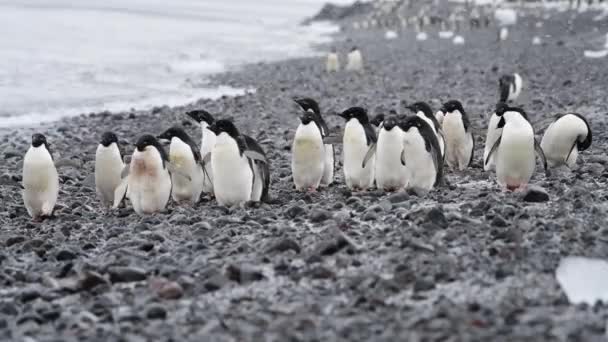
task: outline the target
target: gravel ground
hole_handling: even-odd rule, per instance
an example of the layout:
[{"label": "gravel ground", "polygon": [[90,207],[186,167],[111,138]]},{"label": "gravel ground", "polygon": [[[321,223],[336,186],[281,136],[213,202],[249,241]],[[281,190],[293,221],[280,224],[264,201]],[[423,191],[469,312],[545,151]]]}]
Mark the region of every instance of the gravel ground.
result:
[{"label": "gravel ground", "polygon": [[[607,306],[571,306],[558,286],[553,273],[561,257],[571,255],[608,258],[608,236],[606,194],[606,112],[607,59],[583,60],[582,52],[594,39],[602,43],[606,24],[596,33],[587,13],[576,18],[569,33],[565,24],[566,13],[544,22],[545,46],[531,46],[534,19],[526,17],[522,26],[511,32],[511,39],[498,46],[494,29],[464,34],[468,44],[457,47],[433,34],[425,43],[415,42],[413,32],[403,32],[397,40],[385,41],[381,31],[344,32],[337,37],[337,48],[346,52],[354,43],[361,47],[366,61],[366,73],[325,74],[322,58],[299,59],[270,64],[258,64],[214,77],[214,83],[257,88],[255,93],[175,108],[163,107],[147,112],[90,114],[40,127],[58,154],[84,162],[82,169],[60,169],[61,189],[55,218],[37,224],[28,217],[17,188],[2,186],[0,203],[0,340],[27,341],[117,340],[134,341],[360,340],[539,341],[544,340],[605,341]],[[393,110],[403,113],[402,101],[430,100],[436,110],[440,102],[460,98],[470,115],[477,134],[474,166],[463,172],[447,171],[448,185],[420,198],[408,193],[388,194],[373,191],[353,194],[344,186],[340,164],[335,185],[315,194],[296,193],[291,179],[290,146],[298,121],[293,96],[317,97],[330,125],[337,129],[344,123],[332,114],[348,106],[362,105],[373,114]],[[114,130],[130,153],[135,137],[146,132],[156,134],[181,121],[198,141],[200,132],[182,113],[192,108],[204,108],[222,117],[232,116],[243,131],[259,138],[272,163],[272,202],[230,212],[207,200],[193,207],[170,205],[166,213],[140,218],[129,207],[109,214],[100,208],[93,185],[94,152],[103,130]],[[520,100],[540,135],[555,112],[576,111],[586,115],[593,129],[593,146],[582,154],[577,170],[555,170],[549,178],[538,172],[532,181],[549,199],[538,196],[539,202],[525,202],[520,194],[501,193],[491,173],[484,173],[481,166],[487,116],[498,98],[497,80],[500,74],[517,71],[525,78],[525,90]],[[22,158],[33,129],[0,130],[0,174],[20,180]]]}]

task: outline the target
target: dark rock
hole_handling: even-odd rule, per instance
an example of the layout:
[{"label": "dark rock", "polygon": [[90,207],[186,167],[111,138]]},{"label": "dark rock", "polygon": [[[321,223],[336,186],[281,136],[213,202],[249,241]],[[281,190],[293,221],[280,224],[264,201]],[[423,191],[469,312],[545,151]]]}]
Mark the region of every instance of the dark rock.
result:
[{"label": "dark rock", "polygon": [[325,267],[321,266],[316,266],[306,274],[313,279],[332,279],[336,277],[336,274],[331,270]]},{"label": "dark rock", "polygon": [[435,286],[434,282],[423,278],[421,279],[417,279],[415,280],[413,288],[414,292],[418,292],[431,290],[435,288]]},{"label": "dark rock", "polygon": [[528,186],[522,197],[524,201],[529,202],[544,202],[549,201],[549,194],[543,188],[536,186]]},{"label": "dark rock", "polygon": [[309,217],[311,222],[314,223],[320,223],[327,220],[332,217],[332,215],[329,211],[322,209],[316,208],[311,211],[311,212]]},{"label": "dark rock", "polygon": [[298,205],[293,205],[285,211],[285,216],[292,219],[303,215],[306,213],[306,210],[300,206]]},{"label": "dark rock", "polygon": [[56,255],[56,260],[59,261],[65,261],[72,260],[76,258],[76,254],[75,253],[71,251],[66,249],[61,249]]},{"label": "dark rock", "polygon": [[232,264],[227,267],[226,272],[226,277],[232,281],[242,284],[258,281],[265,279],[263,273],[252,266],[243,264],[239,265]]},{"label": "dark rock", "polygon": [[145,310],[145,312],[146,318],[151,319],[159,319],[163,320],[166,319],[167,315],[167,311],[164,306],[163,306],[159,304],[150,304]]},{"label": "dark rock", "polygon": [[21,302],[28,302],[36,299],[40,297],[40,293],[37,289],[29,288],[28,289],[24,289],[19,295]]},{"label": "dark rock", "polygon": [[277,252],[281,253],[286,251],[288,250],[292,250],[297,253],[300,253],[301,251],[299,244],[292,239],[288,238],[281,238],[276,242],[269,247],[266,251],[266,253],[272,253]]},{"label": "dark rock", "polygon": [[108,273],[110,276],[110,280],[112,283],[129,282],[144,281],[147,277],[147,272],[143,269],[136,267],[116,266],[108,268]]},{"label": "dark rock", "polygon": [[362,218],[363,221],[374,221],[378,220],[378,214],[374,211],[369,211],[365,212]]},{"label": "dark rock", "polygon": [[20,236],[13,236],[6,239],[5,245],[8,247],[12,246],[16,244],[21,243],[25,241],[25,238],[26,237],[18,235]]},{"label": "dark rock", "polygon": [[492,226],[499,227],[507,227],[508,225],[507,221],[505,221],[505,219],[498,215],[496,216],[495,216],[491,223]]},{"label": "dark rock", "polygon": [[220,289],[227,284],[229,280],[222,274],[218,273],[210,277],[203,282],[203,285],[206,290],[211,292],[216,291]]},{"label": "dark rock", "polygon": [[448,225],[448,223],[443,211],[444,210],[439,207],[434,207],[428,212],[426,217],[428,222],[429,221],[436,224],[437,225],[442,228],[446,228]]},{"label": "dark rock", "polygon": [[88,291],[97,286],[104,284],[109,285],[109,281],[100,274],[96,272],[90,271],[85,271],[80,277],[78,283],[78,287],[84,291]]},{"label": "dark rock", "polygon": [[387,199],[390,203],[395,204],[402,203],[408,201],[410,198],[409,194],[406,192],[397,192],[387,197]]}]

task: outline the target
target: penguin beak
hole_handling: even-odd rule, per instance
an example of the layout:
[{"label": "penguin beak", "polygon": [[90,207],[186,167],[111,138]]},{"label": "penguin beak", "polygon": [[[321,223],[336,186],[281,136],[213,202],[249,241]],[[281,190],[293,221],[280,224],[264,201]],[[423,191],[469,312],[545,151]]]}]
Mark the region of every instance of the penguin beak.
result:
[{"label": "penguin beak", "polygon": [[347,120],[348,120],[348,115],[344,112],[340,113],[338,113],[337,116],[339,116]]},{"label": "penguin beak", "polygon": [[411,105],[407,105],[409,106],[405,106],[405,108],[413,112],[416,112],[415,108]]}]

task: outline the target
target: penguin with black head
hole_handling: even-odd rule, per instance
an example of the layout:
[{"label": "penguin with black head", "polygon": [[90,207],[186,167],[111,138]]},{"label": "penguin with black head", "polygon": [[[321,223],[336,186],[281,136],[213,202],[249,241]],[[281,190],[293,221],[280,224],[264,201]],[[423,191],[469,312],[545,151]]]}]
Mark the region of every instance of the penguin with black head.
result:
[{"label": "penguin with black head", "polygon": [[95,164],[95,181],[97,194],[103,205],[110,209],[114,202],[114,192],[122,180],[121,175],[125,166],[118,144],[118,138],[115,133],[109,131],[103,133],[99,144],[96,151]]},{"label": "penguin with black head", "polygon": [[566,165],[572,169],[576,164],[579,152],[587,149],[591,146],[592,140],[592,132],[587,120],[583,115],[576,113],[571,113],[567,114],[558,114],[546,130],[541,141],[541,147],[545,154],[549,167],[556,167],[562,165]]},{"label": "penguin with black head", "polygon": [[59,188],[59,179],[52,152],[46,138],[43,134],[37,133],[32,136],[31,144],[24,157],[22,181],[23,189],[22,195],[25,206],[29,215],[35,220],[40,220],[52,216],[58,196]]},{"label": "penguin with black head", "polygon": [[322,124],[318,121],[318,117],[311,111],[304,111],[300,117],[300,124],[296,130],[292,146],[292,174],[296,190],[301,191],[315,192],[319,186],[322,180],[326,166],[326,147],[323,142],[323,133]]},{"label": "penguin with black head", "polygon": [[381,125],[384,120],[385,115],[382,113],[380,113],[376,115],[370,120],[370,122],[374,128],[376,135],[379,133],[379,128],[380,130]]},{"label": "penguin with black head", "polygon": [[543,165],[545,170],[547,170],[547,162],[542,149],[536,140],[534,134],[534,130],[528,119],[527,115],[523,109],[519,108],[506,106],[499,109],[496,113],[500,118],[496,128],[502,129],[499,137],[492,147],[484,163],[487,164],[490,158],[495,155],[496,171],[498,183],[506,190],[512,191],[525,189],[534,172],[536,165],[535,153],[539,156]]},{"label": "penguin with black head", "polygon": [[473,159],[474,141],[471,124],[467,115],[460,101],[452,100],[444,104],[441,111],[445,114],[442,125],[446,148],[445,155],[448,166],[455,169],[463,170],[471,164]]},{"label": "penguin with black head", "polygon": [[184,130],[181,126],[173,126],[158,136],[161,141],[169,141],[169,160],[179,173],[171,173],[172,189],[172,198],[176,203],[188,202],[192,204],[198,203],[203,189],[205,178],[205,173],[203,166],[202,159],[197,145]]},{"label": "penguin with black head", "polygon": [[[293,100],[301,107],[301,109],[306,112],[310,112],[313,116],[313,121],[320,131],[322,140],[328,140],[330,133],[327,125],[321,114],[320,108],[316,100],[309,98],[297,98]],[[320,183],[322,187],[328,186],[333,183],[335,167],[335,152],[333,144],[324,142],[324,167],[323,176]]]},{"label": "penguin with black head", "polygon": [[417,116],[427,122],[430,127],[433,131],[437,138],[439,144],[441,155],[443,160],[445,153],[445,142],[443,134],[440,123],[438,122],[436,118],[433,114],[431,107],[425,102],[416,102],[406,107],[406,108],[410,110]]},{"label": "penguin with black head", "polygon": [[[210,153],[214,145],[215,145],[216,137],[215,133],[211,131],[210,127],[215,121],[214,116],[205,110],[200,109],[186,112],[186,115],[198,122],[201,128],[201,137],[200,156],[203,157]],[[203,192],[213,195],[213,174],[211,162],[210,160],[205,166],[206,177],[205,177],[204,181]]]},{"label": "penguin with black head", "polygon": [[362,164],[369,147],[377,141],[376,132],[369,120],[366,109],[359,107],[352,107],[339,114],[346,122],[343,137],[343,160],[345,181],[349,189],[356,191],[366,190],[373,186],[374,180],[375,163],[373,157],[363,168]]},{"label": "penguin with black head", "polygon": [[499,102],[505,102],[514,101],[518,98],[521,93],[523,86],[523,81],[520,75],[516,73],[508,75],[502,75],[499,79]]}]

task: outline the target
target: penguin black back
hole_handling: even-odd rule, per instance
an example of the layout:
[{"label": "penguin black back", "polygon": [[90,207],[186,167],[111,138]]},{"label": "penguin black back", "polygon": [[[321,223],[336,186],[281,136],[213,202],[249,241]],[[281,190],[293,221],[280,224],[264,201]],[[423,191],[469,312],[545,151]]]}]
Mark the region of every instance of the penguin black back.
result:
[{"label": "penguin black back", "polygon": [[384,114],[380,113],[381,114],[378,114],[369,122],[373,125],[377,127],[381,126],[380,125],[384,120]]},{"label": "penguin black back", "polygon": [[435,116],[433,115],[431,107],[425,102],[418,102],[406,107],[409,109],[415,114],[416,114],[420,111],[421,112],[432,122],[434,127],[437,132],[440,128],[440,125]]},{"label": "penguin black back", "polygon": [[431,154],[436,170],[436,174],[435,185],[439,185],[442,184],[443,176],[443,158],[441,154],[441,151],[437,137],[427,122],[423,119],[417,116],[409,116],[404,118],[399,122],[399,126],[404,132],[408,132],[411,128],[415,128],[418,130],[424,141],[426,151]]},{"label": "penguin black back", "polygon": [[[269,162],[264,162],[256,160],[252,162],[254,162],[260,169],[262,173],[261,178],[262,176],[264,182],[263,187],[261,198],[262,202],[267,202],[269,199],[270,172]],[[257,141],[253,138],[247,135],[243,135],[247,150],[251,150],[261,154],[267,159],[264,151]]]},{"label": "penguin black back", "polygon": [[464,109],[460,101],[456,100],[450,100],[443,105],[441,109],[445,114],[446,115],[450,115],[447,113],[450,113],[456,110],[457,110],[461,113],[463,125],[466,131],[468,132],[470,127],[470,122],[468,116],[464,110]]},{"label": "penguin black back", "polygon": [[116,143],[118,146],[118,139],[115,133],[109,131],[102,133],[102,136],[100,144],[101,144],[105,147],[109,147],[112,143]]},{"label": "penguin black back", "polygon": [[36,133],[32,135],[32,141],[31,145],[36,148],[40,147],[43,144],[51,157],[52,161],[53,159],[53,155],[45,136],[40,133]]},{"label": "penguin black back", "polygon": [[158,138],[163,139],[170,140],[175,137],[179,139],[185,143],[190,147],[191,151],[196,162],[200,162],[202,159],[198,148],[196,144],[185,131],[182,127],[176,125],[170,128],[161,134]]},{"label": "penguin black back", "polygon": [[[570,114],[575,116],[582,120],[585,124],[588,132],[584,140],[581,142],[577,140],[576,142],[578,150],[581,151],[585,150],[589,148],[592,142],[592,132],[588,122],[584,116],[580,114],[576,113],[570,113]],[[554,122],[556,121],[567,114],[558,114],[555,119]]]},{"label": "penguin black back", "polygon": [[499,98],[501,102],[506,102],[509,96],[511,86],[515,84],[515,76],[513,75],[502,75],[499,79]]},{"label": "penguin black back", "polygon": [[187,117],[188,116],[199,123],[204,122],[205,122],[209,125],[212,125],[215,121],[213,116],[208,112],[204,110],[194,110],[186,113]]},{"label": "penguin black back", "polygon": [[138,139],[135,145],[138,151],[143,152],[147,146],[151,146],[157,149],[162,159],[163,167],[165,167],[165,163],[168,162],[168,156],[165,150],[158,140],[152,135],[148,134],[144,134]]}]

